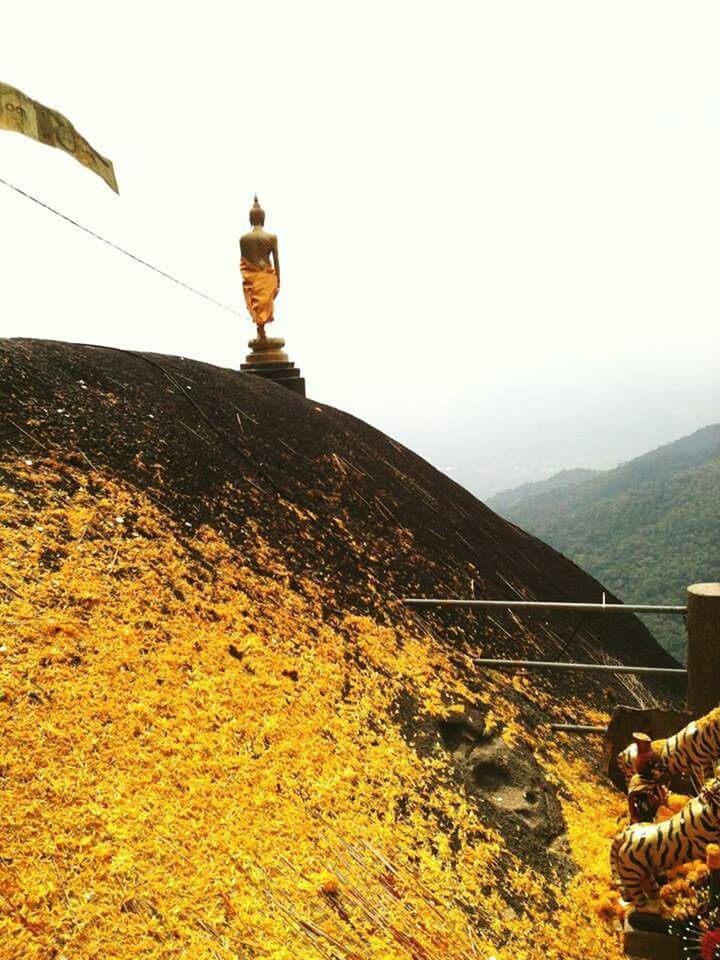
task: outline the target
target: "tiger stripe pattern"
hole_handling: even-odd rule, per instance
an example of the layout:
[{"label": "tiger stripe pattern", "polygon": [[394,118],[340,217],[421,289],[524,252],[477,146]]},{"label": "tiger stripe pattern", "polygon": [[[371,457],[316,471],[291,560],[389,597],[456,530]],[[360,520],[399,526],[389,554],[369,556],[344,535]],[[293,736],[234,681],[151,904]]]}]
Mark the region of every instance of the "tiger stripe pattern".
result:
[{"label": "tiger stripe pattern", "polygon": [[[652,741],[651,748],[666,762],[670,775],[679,775],[697,769],[712,768],[720,756],[720,706],[703,717],[690,723],[680,731],[669,738]],[[618,754],[617,761],[627,783],[635,772],[634,762],[637,755],[637,746],[632,744]]]},{"label": "tiger stripe pattern", "polygon": [[720,779],[713,779],[706,784],[699,794],[670,819],[660,823],[640,823],[631,825],[615,837],[611,850],[611,867],[613,877],[624,899],[638,909],[647,907],[649,901],[656,901],[660,895],[659,880],[671,867],[697,859],[704,859],[708,844],[720,842]]}]

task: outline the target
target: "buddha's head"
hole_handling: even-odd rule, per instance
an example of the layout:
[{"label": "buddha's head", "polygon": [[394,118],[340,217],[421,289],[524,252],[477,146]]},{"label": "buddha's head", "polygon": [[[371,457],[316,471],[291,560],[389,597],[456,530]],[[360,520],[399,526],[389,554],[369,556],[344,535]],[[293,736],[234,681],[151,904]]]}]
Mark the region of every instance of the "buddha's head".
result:
[{"label": "buddha's head", "polygon": [[251,226],[264,226],[265,218],[265,212],[259,203],[257,195],[255,195],[254,202],[249,214],[249,218]]}]

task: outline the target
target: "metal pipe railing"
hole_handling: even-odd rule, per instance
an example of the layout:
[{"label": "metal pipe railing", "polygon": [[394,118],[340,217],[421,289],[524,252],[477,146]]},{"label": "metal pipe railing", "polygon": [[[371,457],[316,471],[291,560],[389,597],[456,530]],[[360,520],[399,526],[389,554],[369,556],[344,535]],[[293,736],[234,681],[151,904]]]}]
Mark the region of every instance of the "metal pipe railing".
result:
[{"label": "metal pipe railing", "polygon": [[607,727],[587,725],[559,723],[551,723],[550,728],[555,732],[560,732],[584,734],[591,734],[604,735],[607,731]]},{"label": "metal pipe railing", "polygon": [[511,668],[516,669],[543,669],[588,672],[599,672],[620,674],[669,675],[687,675],[687,670],[680,668],[672,668],[603,664],[562,662],[513,660],[478,658],[471,658],[473,663],[493,669]]},{"label": "metal pipe railing", "polygon": [[406,606],[417,607],[497,608],[526,610],[533,609],[551,609],[605,613],[627,613],[683,615],[687,612],[687,606],[592,603],[549,601],[484,600],[468,599],[410,598],[403,598],[401,602]]}]

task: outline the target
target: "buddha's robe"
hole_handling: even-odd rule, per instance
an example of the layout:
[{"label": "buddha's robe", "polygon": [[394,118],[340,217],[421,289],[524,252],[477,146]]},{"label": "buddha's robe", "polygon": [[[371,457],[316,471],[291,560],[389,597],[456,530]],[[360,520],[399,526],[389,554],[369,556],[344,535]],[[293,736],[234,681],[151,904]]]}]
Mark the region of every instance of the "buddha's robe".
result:
[{"label": "buddha's robe", "polygon": [[260,266],[242,258],[240,262],[240,268],[243,280],[243,290],[247,307],[255,324],[261,327],[273,320],[274,308],[274,298],[278,288],[278,282],[275,270],[271,265]]}]

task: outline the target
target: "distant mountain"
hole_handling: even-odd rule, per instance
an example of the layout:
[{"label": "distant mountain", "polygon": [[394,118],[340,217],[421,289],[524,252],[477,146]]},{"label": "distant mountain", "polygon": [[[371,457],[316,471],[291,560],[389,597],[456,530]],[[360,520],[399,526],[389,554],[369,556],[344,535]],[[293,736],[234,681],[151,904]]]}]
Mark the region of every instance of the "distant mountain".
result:
[{"label": "distant mountain", "polygon": [[[720,579],[720,512],[717,505],[720,488],[720,424],[714,424],[608,471],[588,477],[576,476],[583,471],[565,471],[543,483],[528,485],[492,497],[487,504],[507,518],[555,547],[629,602],[662,603],[683,603],[685,589],[690,583]],[[654,617],[646,621],[656,638],[675,655],[684,656],[684,630],[677,622]]]},{"label": "distant mountain", "polygon": [[505,513],[525,501],[545,493],[560,490],[592,478],[598,475],[600,471],[582,468],[577,468],[560,471],[545,480],[526,483],[514,488],[501,492],[486,500],[486,502],[492,509],[501,514]]}]

